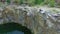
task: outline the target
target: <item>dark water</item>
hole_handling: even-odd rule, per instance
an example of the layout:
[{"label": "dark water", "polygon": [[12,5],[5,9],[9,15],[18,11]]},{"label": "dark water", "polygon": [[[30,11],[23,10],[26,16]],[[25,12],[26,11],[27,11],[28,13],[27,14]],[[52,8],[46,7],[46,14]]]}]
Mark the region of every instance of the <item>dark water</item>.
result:
[{"label": "dark water", "polygon": [[23,34],[25,33],[17,30],[15,30],[10,32],[4,33],[2,34]]},{"label": "dark water", "polygon": [[32,34],[30,30],[24,26],[23,26],[20,24],[15,23],[11,22],[13,23],[1,24],[0,27],[0,34]]},{"label": "dark water", "polygon": [[9,32],[6,34],[23,34],[25,33],[20,31],[14,30],[16,31]]}]

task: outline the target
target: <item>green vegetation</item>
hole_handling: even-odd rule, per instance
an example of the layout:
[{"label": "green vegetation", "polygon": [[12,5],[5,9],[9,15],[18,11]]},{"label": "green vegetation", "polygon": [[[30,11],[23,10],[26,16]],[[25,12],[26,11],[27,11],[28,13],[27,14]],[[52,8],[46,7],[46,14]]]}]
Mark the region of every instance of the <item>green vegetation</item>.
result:
[{"label": "green vegetation", "polygon": [[7,0],[8,5],[10,2],[10,0]]},{"label": "green vegetation", "polygon": [[[40,5],[41,4],[48,5],[52,7],[56,6],[55,5],[55,0],[27,0],[28,4],[31,5]],[[20,0],[20,4],[22,4],[24,0]]]},{"label": "green vegetation", "polygon": [[55,0],[49,0],[49,5],[52,7],[56,6],[55,5]]},{"label": "green vegetation", "polygon": [[35,4],[40,4],[45,0],[35,0]]},{"label": "green vegetation", "polygon": [[23,4],[23,0],[20,0],[20,4]]},{"label": "green vegetation", "polygon": [[[55,0],[18,0],[13,1],[18,4],[23,4],[24,2],[25,1],[30,5],[47,5],[53,7],[54,7],[56,3],[55,4]],[[7,3],[10,3],[10,0],[7,0]]]}]

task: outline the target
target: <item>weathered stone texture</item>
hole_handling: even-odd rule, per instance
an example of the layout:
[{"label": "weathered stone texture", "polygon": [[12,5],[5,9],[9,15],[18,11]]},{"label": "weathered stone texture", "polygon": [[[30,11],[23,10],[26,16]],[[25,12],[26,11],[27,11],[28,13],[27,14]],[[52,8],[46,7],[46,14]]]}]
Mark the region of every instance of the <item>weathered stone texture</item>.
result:
[{"label": "weathered stone texture", "polygon": [[[6,8],[3,9],[3,11],[0,11],[0,24],[8,23],[8,22],[15,22],[16,23],[22,24],[23,26],[25,26],[31,30],[34,34],[58,34],[57,31],[56,31],[58,28],[56,28],[56,26],[57,24],[56,23],[57,23],[57,21],[54,21],[54,19],[51,18],[51,16],[48,16],[46,13],[45,15],[47,15],[47,16],[44,16],[44,14],[43,13],[39,13],[39,11],[37,10],[37,8],[27,7],[27,6],[26,7],[19,6],[17,7],[18,6],[10,7],[10,6],[7,6]],[[48,19],[47,16],[49,17]],[[46,18],[45,17],[46,17]],[[45,18],[45,19],[44,19]],[[60,19],[60,18],[59,18]],[[57,19],[58,20],[58,19]],[[59,22],[59,21],[58,21]],[[58,27],[59,27],[59,26]]]}]

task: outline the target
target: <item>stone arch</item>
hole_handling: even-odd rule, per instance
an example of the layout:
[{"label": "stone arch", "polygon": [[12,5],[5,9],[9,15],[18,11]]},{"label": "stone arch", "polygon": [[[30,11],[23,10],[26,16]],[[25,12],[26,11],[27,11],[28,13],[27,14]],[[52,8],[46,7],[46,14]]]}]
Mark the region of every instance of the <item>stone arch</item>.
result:
[{"label": "stone arch", "polygon": [[0,33],[11,32],[9,31],[16,30],[24,32],[24,34],[32,34],[31,30],[24,26],[23,26],[20,24],[13,22],[7,22],[9,23],[1,24],[0,25],[1,29],[0,27]]}]

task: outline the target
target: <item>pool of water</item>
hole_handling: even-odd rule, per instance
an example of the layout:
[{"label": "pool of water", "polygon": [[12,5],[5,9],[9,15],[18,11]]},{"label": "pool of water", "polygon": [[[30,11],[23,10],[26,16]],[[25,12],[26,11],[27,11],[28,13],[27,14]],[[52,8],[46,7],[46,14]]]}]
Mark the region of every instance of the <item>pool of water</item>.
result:
[{"label": "pool of water", "polygon": [[25,33],[20,31],[16,30],[14,31],[3,33],[4,34],[23,34]]},{"label": "pool of water", "polygon": [[20,25],[22,24],[12,23],[9,23],[5,24],[1,24],[0,27],[0,34],[32,34],[30,30],[24,26]]}]

